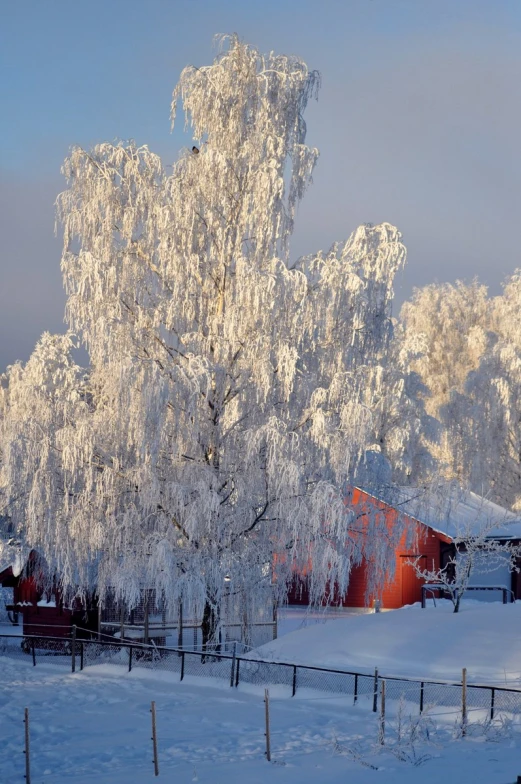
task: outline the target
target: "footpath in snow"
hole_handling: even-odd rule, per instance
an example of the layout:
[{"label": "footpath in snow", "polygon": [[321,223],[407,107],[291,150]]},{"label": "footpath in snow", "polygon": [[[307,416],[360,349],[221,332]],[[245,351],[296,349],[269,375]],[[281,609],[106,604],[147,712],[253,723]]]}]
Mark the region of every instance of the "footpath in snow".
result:
[{"label": "footpath in snow", "polygon": [[255,650],[252,657],[371,673],[376,666],[383,675],[398,675],[453,680],[460,680],[462,668],[467,667],[469,681],[503,684],[517,689],[521,681],[521,603],[506,605],[473,601],[464,602],[459,613],[454,614],[450,602],[443,601],[423,609],[417,605],[393,611],[374,614],[342,616],[320,623],[314,615],[310,625],[287,634]]}]

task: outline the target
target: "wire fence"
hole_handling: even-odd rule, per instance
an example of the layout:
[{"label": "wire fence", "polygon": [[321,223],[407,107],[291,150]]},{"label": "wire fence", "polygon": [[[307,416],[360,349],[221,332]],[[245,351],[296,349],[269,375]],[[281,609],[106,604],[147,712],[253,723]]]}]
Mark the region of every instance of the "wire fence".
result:
[{"label": "wire fence", "polygon": [[111,663],[125,666],[130,671],[137,668],[173,673],[182,681],[188,676],[225,680],[232,687],[244,684],[261,687],[282,687],[282,692],[291,697],[308,689],[328,694],[332,697],[352,697],[354,705],[362,701],[377,713],[379,703],[380,685],[385,679],[387,700],[405,701],[410,709],[414,706],[420,715],[428,710],[443,708],[447,715],[463,711],[483,711],[483,716],[490,720],[504,714],[512,716],[521,715],[521,689],[493,684],[464,684],[460,682],[385,676],[376,670],[373,674],[289,663],[268,661],[211,650],[200,652],[114,639],[79,639],[83,630],[79,629],[68,638],[37,635],[0,635],[0,655],[32,661],[33,666],[46,661],[69,668],[74,672],[99,663]]},{"label": "wire fence", "polygon": [[[203,616],[201,607],[197,615],[187,603],[181,603],[176,607],[170,609],[162,598],[158,598],[154,589],[141,589],[139,599],[132,608],[116,601],[114,596],[110,591],[100,612],[98,632],[104,631],[115,637],[147,643],[152,641],[157,645],[195,650],[201,650],[203,643]],[[223,651],[243,648],[242,652],[262,645],[276,638],[277,634],[276,608],[272,603],[273,597],[258,605],[253,614],[246,612],[242,595],[235,592],[229,592],[224,595],[220,609],[219,638],[219,650]],[[24,631],[29,631],[27,621],[27,617],[24,621]]]}]

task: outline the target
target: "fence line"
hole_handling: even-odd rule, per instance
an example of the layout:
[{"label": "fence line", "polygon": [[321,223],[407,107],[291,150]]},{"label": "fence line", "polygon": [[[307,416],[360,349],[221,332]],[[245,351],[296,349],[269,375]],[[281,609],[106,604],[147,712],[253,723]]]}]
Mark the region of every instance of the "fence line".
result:
[{"label": "fence line", "polygon": [[[352,696],[355,704],[365,698],[375,710],[374,701],[382,681],[386,680],[386,699],[393,700],[403,698],[409,703],[418,704],[420,715],[426,706],[441,706],[461,711],[463,686],[461,682],[433,679],[387,676],[377,672],[373,674],[285,662],[275,662],[218,652],[213,650],[195,652],[177,648],[145,644],[135,641],[114,639],[110,640],[70,638],[35,635],[0,635],[0,652],[12,658],[31,656],[34,667],[40,661],[51,658],[56,662],[71,666],[72,671],[94,664],[108,661],[127,666],[129,672],[136,667],[175,673],[182,680],[187,676],[213,677],[227,681],[231,687],[237,687],[239,683],[267,687],[286,686],[293,697],[302,688],[334,693],[334,698]],[[466,683],[466,703],[468,711],[485,710],[491,721],[500,713],[521,714],[521,689],[514,689],[504,686]],[[20,648],[8,644],[15,640],[20,640]]]}]

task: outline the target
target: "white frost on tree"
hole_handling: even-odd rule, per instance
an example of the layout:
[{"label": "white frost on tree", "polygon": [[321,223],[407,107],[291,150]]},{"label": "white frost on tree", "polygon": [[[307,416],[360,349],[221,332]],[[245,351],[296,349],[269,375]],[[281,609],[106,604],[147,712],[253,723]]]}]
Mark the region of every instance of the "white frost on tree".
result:
[{"label": "white frost on tree", "polygon": [[[392,280],[406,256],[399,232],[388,224],[359,227],[347,241],[289,266],[288,249],[296,208],[310,182],[318,151],[306,146],[303,113],[320,80],[297,57],[265,56],[233,37],[211,67],[185,69],[173,94],[172,122],[181,102],[197,147],[184,151],[169,174],[149,148],[128,144],[100,144],[89,152],[75,147],[63,168],[69,187],[57,200],[64,229],[63,271],[71,336],[44,336],[26,366],[14,365],[5,375],[1,401],[2,487],[12,521],[72,591],[97,586],[102,597],[109,588],[132,606],[144,584],[175,606],[181,600],[207,615],[211,634],[216,630],[224,590],[257,602],[273,580],[282,600],[295,569],[313,562],[312,600],[320,601],[328,581],[346,589],[351,568],[375,542],[362,543],[349,536],[352,515],[344,500],[345,487],[374,436],[374,411],[382,398],[391,329]],[[76,365],[71,352],[75,338],[89,351],[88,373]]]},{"label": "white frost on tree", "polygon": [[368,385],[369,396],[373,395],[371,405],[373,411],[374,437],[373,453],[380,453],[388,465],[388,480],[379,481],[378,471],[368,484],[377,489],[379,485],[416,485],[431,481],[436,474],[437,464],[432,454],[436,447],[440,435],[439,421],[426,413],[425,399],[428,395],[428,390],[418,374],[411,369],[418,354],[404,338],[402,326],[395,323],[386,363],[380,369],[382,376],[379,387],[380,393],[375,395]]},{"label": "white frost on tree", "polygon": [[442,409],[441,414],[448,436],[452,439],[460,461],[465,465],[470,484],[474,487],[482,487],[499,502],[510,508],[519,510],[521,505],[521,353],[514,344],[500,339],[494,343],[483,357],[477,369],[468,375],[464,394],[453,393],[450,403]]},{"label": "white frost on tree", "polygon": [[469,284],[458,281],[454,284],[431,284],[415,291],[411,300],[403,304],[400,316],[404,331],[404,342],[411,351],[411,368],[419,374],[429,390],[429,394],[426,398],[426,407],[429,414],[437,418],[441,407],[448,402],[452,390],[462,391],[469,372],[477,367],[486,345],[486,331],[489,327],[489,306],[486,287],[475,281]]},{"label": "white frost on tree", "polygon": [[488,299],[486,289],[475,281],[469,285],[461,283],[428,286],[416,292],[411,302],[404,304],[401,314],[404,344],[417,352],[409,367],[418,373],[427,391],[424,397],[427,411],[440,420],[442,438],[431,448],[446,479],[452,479],[482,495],[486,495],[507,508],[521,509],[521,364],[521,335],[518,316],[521,306],[521,275],[517,271],[506,282],[502,294]]}]

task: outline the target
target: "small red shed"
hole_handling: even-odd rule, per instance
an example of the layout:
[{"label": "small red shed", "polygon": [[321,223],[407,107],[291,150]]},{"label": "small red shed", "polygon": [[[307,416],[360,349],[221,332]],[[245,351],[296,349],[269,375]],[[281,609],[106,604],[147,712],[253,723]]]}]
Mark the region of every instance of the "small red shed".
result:
[{"label": "small red shed", "polygon": [[13,589],[12,601],[6,608],[13,624],[18,625],[20,614],[23,619],[23,635],[47,636],[65,638],[71,637],[72,625],[78,626],[78,637],[83,636],[83,631],[96,632],[98,627],[98,612],[95,603],[88,603],[86,607],[77,599],[70,607],[64,606],[60,591],[57,587],[47,594],[41,589],[40,569],[38,555],[33,549],[22,568],[17,552],[13,551],[8,554],[12,564],[2,563],[0,574],[0,586]]}]

